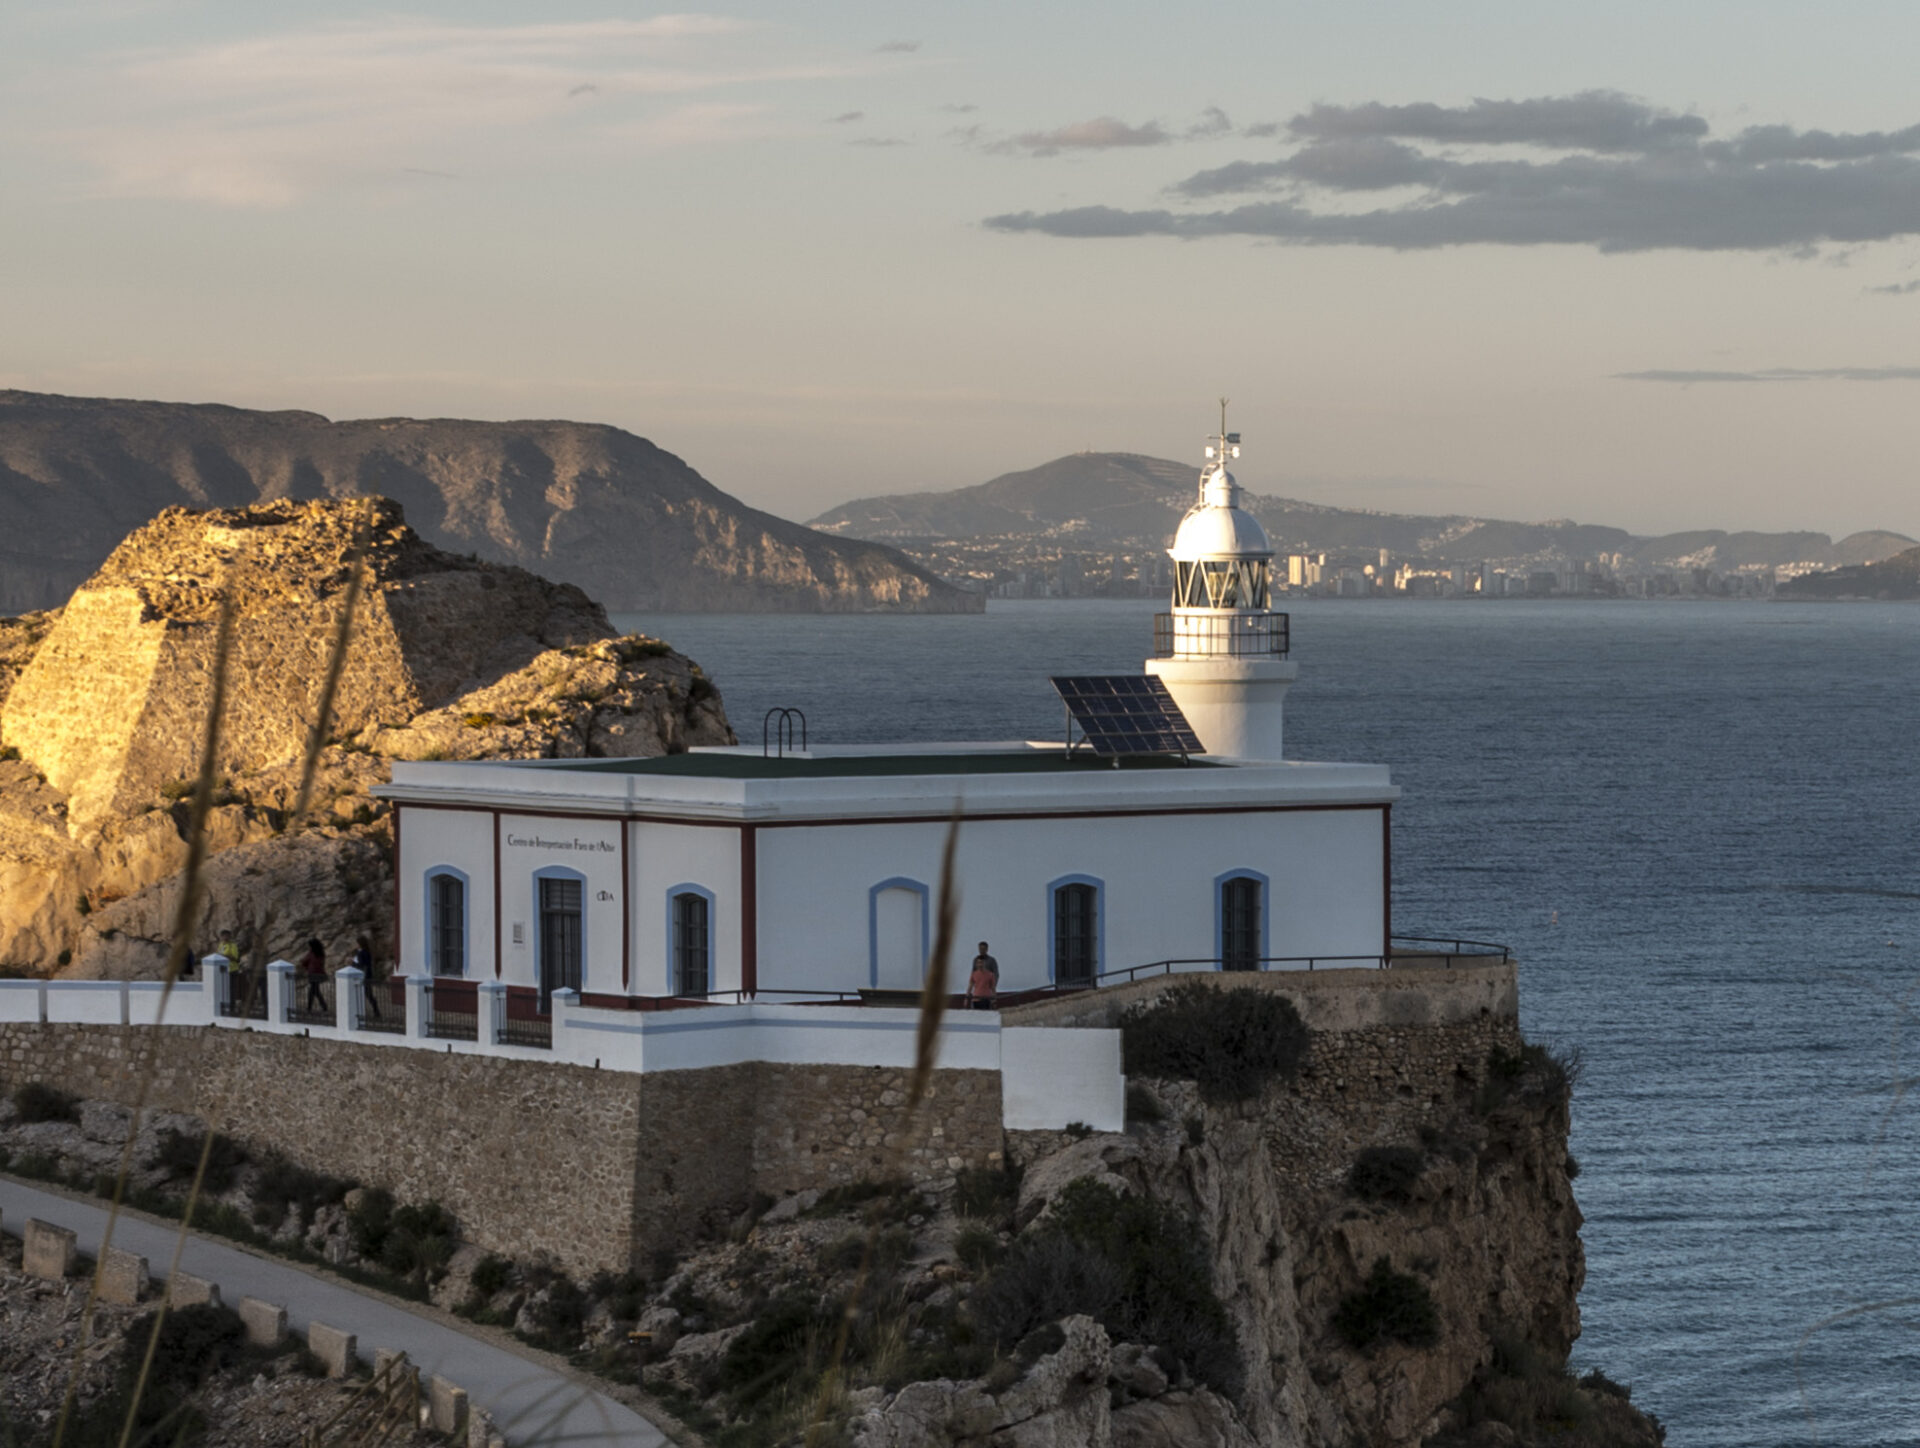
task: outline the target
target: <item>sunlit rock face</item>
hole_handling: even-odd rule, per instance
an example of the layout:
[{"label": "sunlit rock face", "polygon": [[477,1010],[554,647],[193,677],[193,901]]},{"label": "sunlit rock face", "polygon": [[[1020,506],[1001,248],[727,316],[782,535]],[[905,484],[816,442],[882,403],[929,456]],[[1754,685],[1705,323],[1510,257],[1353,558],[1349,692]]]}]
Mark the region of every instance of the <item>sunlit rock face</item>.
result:
[{"label": "sunlit rock face", "polygon": [[323,888],[311,843],[295,847],[283,833],[346,597],[356,531],[370,519],[362,502],[272,502],[239,509],[170,509],[126,539],[62,610],[0,625],[0,958],[39,971],[142,973],[153,966],[166,925],[166,892],[185,857],[186,787],[197,768],[213,692],[220,598],[234,599],[233,637],[215,766],[220,784],[208,839],[214,853],[253,847],[246,871],[204,905],[207,935],[254,920],[266,950],[286,951],[307,932],[346,946],[385,917],[371,905],[387,869],[384,854],[360,858],[369,839],[388,840],[383,807],[368,794],[391,758],[646,756],[732,740],[718,693],[692,663],[656,641],[616,637],[602,608],[578,589],[511,567],[445,553],[419,538],[390,499],[372,502],[365,581],[326,734],[312,826],[341,840],[337,888]]}]

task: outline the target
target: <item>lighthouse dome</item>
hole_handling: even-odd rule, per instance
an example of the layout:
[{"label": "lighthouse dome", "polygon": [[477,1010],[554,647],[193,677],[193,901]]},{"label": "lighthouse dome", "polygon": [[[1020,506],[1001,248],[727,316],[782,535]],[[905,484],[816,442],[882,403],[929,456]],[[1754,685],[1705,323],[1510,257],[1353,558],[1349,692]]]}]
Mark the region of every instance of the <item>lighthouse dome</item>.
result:
[{"label": "lighthouse dome", "polygon": [[1203,478],[1200,501],[1187,515],[1179,527],[1169,554],[1176,561],[1236,558],[1271,558],[1273,550],[1263,527],[1253,515],[1240,506],[1241,489],[1224,466],[1216,466]]}]

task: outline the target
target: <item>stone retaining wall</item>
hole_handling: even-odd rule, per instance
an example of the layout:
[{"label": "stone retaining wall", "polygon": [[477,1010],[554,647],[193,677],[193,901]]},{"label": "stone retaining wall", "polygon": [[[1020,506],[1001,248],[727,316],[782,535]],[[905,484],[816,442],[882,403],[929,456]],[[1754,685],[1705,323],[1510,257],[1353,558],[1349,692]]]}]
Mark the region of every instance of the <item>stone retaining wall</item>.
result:
[{"label": "stone retaining wall", "polygon": [[[755,1064],[638,1076],[547,1062],[388,1049],[347,1042],[217,1028],[156,1030],[106,1025],[0,1024],[0,1090],[37,1079],[85,1098],[130,1103],[152,1052],[150,1109],[190,1113],[257,1151],[271,1148],[312,1170],[386,1188],[402,1201],[439,1201],[453,1213],[468,1241],[520,1258],[543,1251],[572,1273],[643,1264],[651,1253],[728,1224],[759,1191],[774,1195],[877,1175],[892,1141],[908,1073],[884,1068]],[[1001,1148],[999,1081],[992,1071],[940,1071],[902,1160],[907,1175],[923,1181],[998,1159]]]}]

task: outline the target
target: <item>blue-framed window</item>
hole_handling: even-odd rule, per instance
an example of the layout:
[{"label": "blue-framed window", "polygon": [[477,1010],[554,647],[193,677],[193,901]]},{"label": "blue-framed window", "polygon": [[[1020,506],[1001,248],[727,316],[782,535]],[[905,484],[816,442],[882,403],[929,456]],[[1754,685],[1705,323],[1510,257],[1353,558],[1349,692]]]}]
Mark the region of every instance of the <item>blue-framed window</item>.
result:
[{"label": "blue-framed window", "polygon": [[[921,986],[930,956],[930,889],[925,883],[905,877],[890,877],[869,888],[869,919],[870,985]],[[897,933],[903,922],[894,914],[904,897],[911,897],[911,909],[915,919],[905,933],[918,943],[909,968],[899,958],[904,942]],[[888,892],[900,892],[887,901]]]},{"label": "blue-framed window", "polygon": [[1078,874],[1060,877],[1047,885],[1047,901],[1049,977],[1056,986],[1092,986],[1103,969],[1104,925],[1104,882],[1095,877]]},{"label": "blue-framed window", "polygon": [[716,898],[713,892],[697,884],[686,883],[672,886],[667,893],[667,994],[679,996],[705,996],[714,989],[713,937],[716,915]]},{"label": "blue-framed window", "polygon": [[581,872],[562,866],[548,866],[536,871],[533,878],[535,901],[535,967],[539,996],[538,1009],[543,1013],[550,1011],[552,992],[566,988],[578,993],[584,991],[586,951],[586,878]]},{"label": "blue-framed window", "polygon": [[1248,868],[1225,872],[1214,880],[1215,930],[1215,952],[1223,970],[1258,970],[1270,954],[1269,879],[1265,874]]},{"label": "blue-framed window", "polygon": [[437,976],[465,976],[469,944],[469,880],[466,874],[451,866],[437,866],[427,872],[426,879],[426,958],[430,973]]}]

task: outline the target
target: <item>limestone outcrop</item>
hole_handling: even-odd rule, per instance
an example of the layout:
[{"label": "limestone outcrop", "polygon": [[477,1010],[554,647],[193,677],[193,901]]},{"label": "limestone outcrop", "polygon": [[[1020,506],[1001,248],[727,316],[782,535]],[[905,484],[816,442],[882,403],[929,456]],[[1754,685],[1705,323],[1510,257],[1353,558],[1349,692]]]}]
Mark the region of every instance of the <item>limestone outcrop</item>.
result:
[{"label": "limestone outcrop", "polygon": [[61,610],[0,622],[0,966],[116,976],[150,972],[164,949],[177,873],[185,861],[188,796],[211,699],[220,597],[236,600],[234,637],[216,768],[220,783],[207,835],[212,856],[197,942],[237,926],[268,954],[285,954],[312,934],[345,951],[387,918],[380,894],[390,880],[385,808],[368,794],[392,758],[649,756],[733,740],[718,692],[698,667],[656,639],[615,636],[603,610],[576,588],[509,567],[445,553],[420,539],[391,500],[373,500],[367,574],[329,724],[315,802],[299,834],[285,832],[345,593],[362,503],[279,501],[234,509],[170,509],[125,540]]},{"label": "limestone outcrop", "polygon": [[747,506],[715,487],[681,459],[620,428],[563,421],[486,422],[442,419],[330,420],[315,413],[46,395],[0,389],[0,612],[59,606],[127,534],[171,506],[237,508],[277,499],[341,499],[372,491],[401,500],[424,539],[442,548],[531,569],[580,587],[615,611],[978,612],[984,600],[940,580],[889,546],[828,535]]}]

